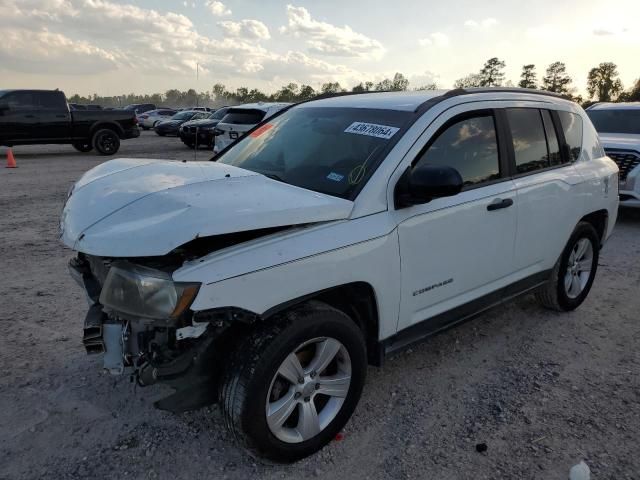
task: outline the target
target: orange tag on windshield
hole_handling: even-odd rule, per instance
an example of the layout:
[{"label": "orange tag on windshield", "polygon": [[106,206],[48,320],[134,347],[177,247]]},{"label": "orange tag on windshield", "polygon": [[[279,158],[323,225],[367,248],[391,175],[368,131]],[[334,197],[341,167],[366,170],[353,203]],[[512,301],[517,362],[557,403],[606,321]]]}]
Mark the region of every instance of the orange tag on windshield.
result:
[{"label": "orange tag on windshield", "polygon": [[273,128],[273,124],[265,124],[253,131],[250,135],[251,137],[256,138],[260,136],[264,133]]}]

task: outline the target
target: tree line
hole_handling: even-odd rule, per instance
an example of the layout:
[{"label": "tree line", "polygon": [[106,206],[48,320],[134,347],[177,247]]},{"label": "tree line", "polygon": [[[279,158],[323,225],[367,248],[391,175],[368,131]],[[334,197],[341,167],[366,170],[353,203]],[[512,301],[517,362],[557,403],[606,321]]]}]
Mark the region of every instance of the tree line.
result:
[{"label": "tree line", "polygon": [[[411,88],[408,79],[401,73],[397,73],[391,78],[387,78],[379,82],[366,81],[347,89],[337,82],[326,82],[316,89],[309,85],[289,83],[270,95],[256,88],[241,87],[230,91],[221,83],[215,84],[210,92],[197,92],[193,89],[182,91],[175,89],[168,90],[164,94],[138,95],[133,93],[120,96],[104,97],[96,94],[86,97],[76,94],[69,98],[70,103],[97,104],[107,107],[121,107],[135,103],[149,103],[174,107],[207,106],[211,107],[263,101],[268,102],[298,102],[312,99],[319,95],[346,92],[427,90],[438,89],[436,83],[429,83]],[[454,88],[517,86],[522,88],[539,89],[557,93],[564,97],[585,105],[596,102],[623,101],[640,101],[640,79],[636,80],[630,89],[625,90],[619,76],[617,65],[611,62],[603,62],[589,71],[587,77],[587,99],[577,94],[572,79],[567,72],[565,63],[557,61],[549,65],[539,80],[535,64],[523,64],[520,79],[516,86],[511,80],[505,81],[506,76],[504,72],[507,63],[494,56],[486,61],[481,69],[455,81]]]}]

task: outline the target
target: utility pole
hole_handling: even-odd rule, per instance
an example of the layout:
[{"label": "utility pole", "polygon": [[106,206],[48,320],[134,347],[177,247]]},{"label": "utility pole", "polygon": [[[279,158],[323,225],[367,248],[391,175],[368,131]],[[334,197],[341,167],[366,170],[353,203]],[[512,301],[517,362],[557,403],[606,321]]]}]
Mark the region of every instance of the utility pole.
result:
[{"label": "utility pole", "polygon": [[199,63],[196,63],[196,89],[195,87],[196,95],[196,105],[198,108],[199,104],[199,95],[197,89],[199,77]]}]

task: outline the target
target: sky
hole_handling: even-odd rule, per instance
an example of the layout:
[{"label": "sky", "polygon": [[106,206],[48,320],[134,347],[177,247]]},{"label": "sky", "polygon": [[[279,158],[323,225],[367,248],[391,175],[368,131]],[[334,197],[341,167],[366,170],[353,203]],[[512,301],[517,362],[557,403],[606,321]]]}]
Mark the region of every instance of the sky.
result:
[{"label": "sky", "polygon": [[324,82],[337,81],[347,88],[366,80],[379,81],[401,71],[410,81],[410,88],[434,82],[441,88],[451,88],[455,80],[480,69],[487,59],[496,56],[507,63],[507,79],[517,85],[522,65],[536,63],[539,79],[550,62],[564,61],[579,93],[584,93],[588,70],[603,61],[616,62],[624,85],[629,88],[640,73],[640,0],[617,0],[613,9],[611,2],[596,0],[539,0],[535,2],[447,0],[427,2],[423,0],[315,0],[0,0],[0,88],[58,88],[68,93],[109,95],[163,92],[170,88],[210,90],[214,83],[224,83],[230,90],[242,86],[272,92],[290,82],[318,87]]}]

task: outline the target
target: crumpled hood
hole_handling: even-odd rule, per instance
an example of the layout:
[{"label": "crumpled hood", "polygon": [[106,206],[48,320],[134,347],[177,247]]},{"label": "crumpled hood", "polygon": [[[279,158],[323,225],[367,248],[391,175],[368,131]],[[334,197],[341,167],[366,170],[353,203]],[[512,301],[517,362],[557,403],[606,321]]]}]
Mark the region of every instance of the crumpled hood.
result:
[{"label": "crumpled hood", "polygon": [[605,149],[628,149],[640,152],[640,135],[632,134],[624,134],[602,133],[598,135]]},{"label": "crumpled hood", "polygon": [[163,255],[195,238],[265,228],[336,220],[348,218],[353,206],[353,202],[282,183],[253,172],[228,165],[211,162],[187,162],[141,159],[118,159],[106,162],[87,172],[75,185],[65,205],[60,224],[62,242],[75,250],[98,256],[121,257],[156,256]]}]

